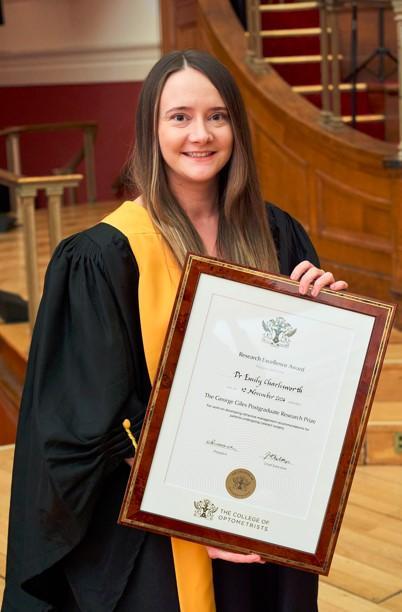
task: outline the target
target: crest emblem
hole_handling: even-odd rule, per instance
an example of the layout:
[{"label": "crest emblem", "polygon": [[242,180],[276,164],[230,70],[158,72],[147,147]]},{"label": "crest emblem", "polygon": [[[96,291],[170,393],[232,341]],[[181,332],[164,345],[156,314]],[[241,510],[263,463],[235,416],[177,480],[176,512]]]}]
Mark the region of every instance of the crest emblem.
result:
[{"label": "crest emblem", "polygon": [[194,501],[194,505],[195,509],[194,516],[196,516],[210,520],[212,520],[215,512],[218,510],[218,507],[213,504],[210,500],[206,499],[202,499],[197,501]]},{"label": "crest emblem", "polygon": [[277,347],[288,347],[290,343],[290,338],[296,333],[297,329],[292,327],[283,317],[277,317],[268,321],[262,321],[262,326],[264,330],[263,341]]},{"label": "crest emblem", "polygon": [[229,473],[226,479],[226,488],[229,494],[233,497],[241,499],[247,498],[253,494],[256,488],[256,480],[254,475],[249,470],[242,468],[238,468]]}]

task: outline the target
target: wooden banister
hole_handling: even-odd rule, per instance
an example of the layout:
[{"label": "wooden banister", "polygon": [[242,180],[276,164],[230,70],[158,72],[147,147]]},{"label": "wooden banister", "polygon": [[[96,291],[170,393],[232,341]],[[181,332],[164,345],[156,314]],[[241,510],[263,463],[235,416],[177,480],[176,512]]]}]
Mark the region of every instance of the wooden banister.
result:
[{"label": "wooden banister", "polygon": [[13,126],[1,129],[0,130],[0,136],[4,136],[27,133],[60,131],[68,129],[80,129],[82,130],[87,128],[97,131],[97,123],[94,121],[88,121],[80,122],[72,121],[70,122],[61,122],[37,124],[28,124],[20,126]]},{"label": "wooden banister", "polygon": [[70,184],[76,185],[84,176],[80,174],[58,175],[53,175],[33,177],[20,175],[0,168],[0,184],[7,186],[19,187],[33,185],[39,185],[38,189],[46,188],[47,186],[56,185],[72,186]]},{"label": "wooden banister", "polygon": [[398,157],[402,162],[402,0],[392,0],[392,2],[394,13],[394,17],[396,22],[398,43],[398,65],[399,87],[399,138],[398,153]]},{"label": "wooden banister", "polygon": [[[19,175],[22,173],[20,149],[20,136],[24,134],[54,132],[69,130],[81,130],[83,134],[83,144],[81,149],[66,166],[57,169],[56,174],[68,175],[72,173],[83,158],[85,161],[87,197],[89,202],[96,202],[96,196],[95,163],[94,158],[94,144],[97,131],[97,123],[94,121],[68,121],[63,122],[36,124],[6,127],[0,130],[0,137],[4,137],[6,141],[7,167],[9,171]],[[20,220],[21,214],[18,207],[18,201],[12,186],[10,190],[11,196],[11,206],[13,211]]]},{"label": "wooden banister", "polygon": [[79,184],[83,177],[79,174],[74,174],[58,176],[26,177],[0,168],[0,184],[13,189],[19,204],[24,234],[24,251],[30,325],[32,329],[35,320],[40,299],[35,217],[35,197],[39,189],[44,189],[48,200],[48,217],[50,246],[52,252],[61,239],[61,216],[60,211],[63,193],[65,189],[75,187]]}]

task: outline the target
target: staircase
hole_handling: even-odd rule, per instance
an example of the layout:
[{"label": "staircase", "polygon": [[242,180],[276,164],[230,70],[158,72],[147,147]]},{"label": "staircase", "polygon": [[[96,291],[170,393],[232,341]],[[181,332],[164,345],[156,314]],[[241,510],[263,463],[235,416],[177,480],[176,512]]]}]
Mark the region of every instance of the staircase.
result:
[{"label": "staircase", "polygon": [[[302,95],[319,109],[322,105],[321,64],[321,34],[319,1],[298,2],[273,0],[269,4],[261,2],[259,8],[260,14],[263,61],[274,67],[281,77],[291,85],[293,90]],[[350,125],[354,123],[355,128],[375,138],[393,140],[386,131],[385,114],[386,95],[394,94],[395,100],[399,89],[396,82],[375,83],[357,82],[354,94],[352,84],[344,81],[348,69],[343,66],[343,55],[337,53],[341,69],[340,82],[340,114],[343,122]],[[329,51],[327,56],[330,73],[334,59]],[[355,118],[353,122],[352,95],[355,95]],[[327,33],[331,35],[331,28],[326,24]],[[371,76],[366,72],[362,72],[362,77]],[[375,23],[373,23],[375,37]]]},{"label": "staircase", "polygon": [[368,425],[365,443],[361,455],[361,462],[367,464],[380,464],[387,465],[398,464],[402,465],[402,331],[393,330],[386,354],[376,393]]}]

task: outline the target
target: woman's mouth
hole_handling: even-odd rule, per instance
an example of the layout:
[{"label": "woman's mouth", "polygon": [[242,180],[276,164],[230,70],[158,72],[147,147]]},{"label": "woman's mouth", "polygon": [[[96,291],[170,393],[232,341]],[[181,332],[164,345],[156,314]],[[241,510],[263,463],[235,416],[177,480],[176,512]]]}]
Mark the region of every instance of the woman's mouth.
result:
[{"label": "woman's mouth", "polygon": [[187,152],[183,152],[183,154],[189,157],[197,159],[201,159],[208,158],[214,155],[216,153],[213,151],[191,152],[185,151]]}]

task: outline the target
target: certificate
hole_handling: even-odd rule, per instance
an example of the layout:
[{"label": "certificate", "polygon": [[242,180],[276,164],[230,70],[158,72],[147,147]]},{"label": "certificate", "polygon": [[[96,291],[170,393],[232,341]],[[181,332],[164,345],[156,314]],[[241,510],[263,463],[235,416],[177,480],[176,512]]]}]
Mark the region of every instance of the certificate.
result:
[{"label": "certificate", "polygon": [[199,256],[190,256],[186,262],[134,464],[120,516],[120,523],[244,553],[257,552],[268,560],[326,574],[329,568],[364,434],[396,307],[353,294],[340,294],[324,289],[316,299],[298,294],[298,283],[286,278]]}]

